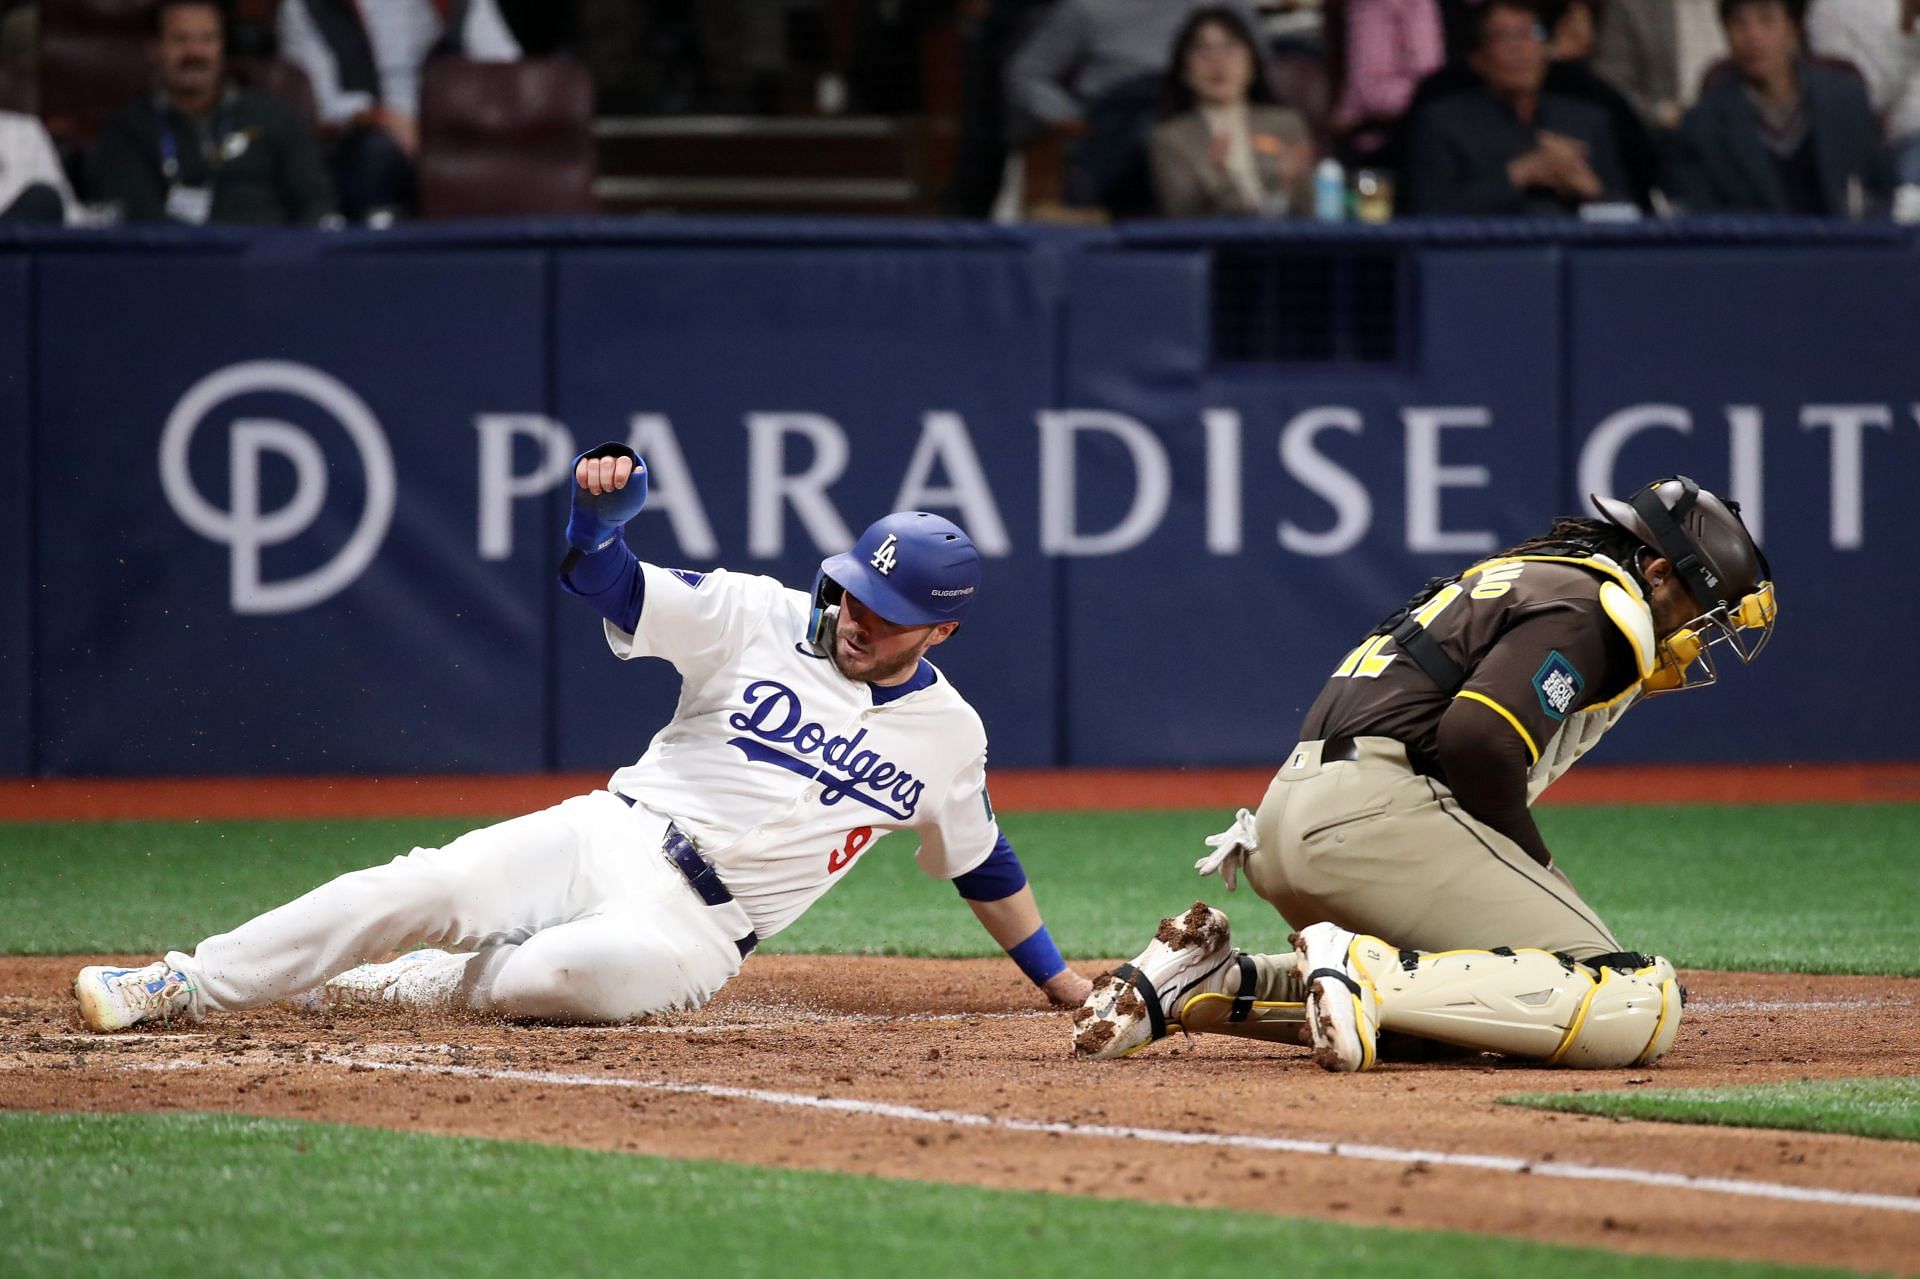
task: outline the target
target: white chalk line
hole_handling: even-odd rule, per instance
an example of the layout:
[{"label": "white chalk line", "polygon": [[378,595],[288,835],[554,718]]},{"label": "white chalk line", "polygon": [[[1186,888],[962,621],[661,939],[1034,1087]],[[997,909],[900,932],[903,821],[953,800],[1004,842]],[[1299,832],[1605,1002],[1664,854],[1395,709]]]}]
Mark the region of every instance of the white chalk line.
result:
[{"label": "white chalk line", "polygon": [[[566,1027],[566,1034],[635,1034],[702,1035],[779,1029],[795,1025],[879,1024],[917,1024],[1058,1018],[1060,1011],[1032,1010],[1012,1012],[934,1014],[835,1014],[816,1012],[779,1013],[776,1020],[671,1024],[634,1023],[619,1025]],[[85,1045],[104,1051],[163,1042],[206,1042],[218,1036],[207,1033],[167,1034],[136,1031],[125,1035],[90,1033],[39,1034],[36,1042]],[[422,1046],[430,1048],[435,1045],[382,1045],[390,1047]]]},{"label": "white chalk line", "polygon": [[[451,1065],[425,1065],[321,1054],[315,1060],[357,1069],[555,1086],[622,1089],[756,1102],[776,1106],[946,1126],[1103,1139],[1123,1139],[1163,1145],[1211,1147],[1341,1158],[1372,1162],[1466,1168],[1586,1181],[1608,1182],[1825,1205],[1920,1214],[1920,1197],[1863,1192],[1628,1168],[1529,1160],[1511,1156],[1397,1148],[1365,1143],[1331,1142],[1247,1134],[1223,1134],[1013,1118],[851,1098],[826,1097],[720,1085]],[[125,1068],[164,1071],[207,1068],[211,1063],[181,1058],[167,1063],[131,1063]]]},{"label": "white chalk line", "polygon": [[1888,1007],[1910,1007],[1913,1001],[1903,997],[1864,997],[1856,998],[1820,1000],[1773,1000],[1746,998],[1726,999],[1702,998],[1688,1001],[1688,1014],[1740,1012],[1789,1012],[1855,1010]]},{"label": "white chalk line", "polygon": [[894,1024],[916,1024],[1057,1018],[1062,1016],[1061,1010],[1026,1010],[1017,1012],[921,1013],[904,1014],[828,1013],[809,1011],[777,1011],[775,1020],[752,1022],[727,1022],[686,1025],[659,1025],[642,1023],[602,1026],[576,1026],[567,1028],[568,1033],[710,1033],[727,1030],[770,1029],[791,1025]]}]

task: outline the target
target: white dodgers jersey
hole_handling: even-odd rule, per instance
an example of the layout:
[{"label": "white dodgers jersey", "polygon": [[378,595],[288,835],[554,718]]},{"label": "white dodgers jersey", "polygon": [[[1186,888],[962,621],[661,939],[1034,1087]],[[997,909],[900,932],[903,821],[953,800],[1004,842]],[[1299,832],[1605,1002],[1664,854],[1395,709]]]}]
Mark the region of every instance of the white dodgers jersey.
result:
[{"label": "white dodgers jersey", "polygon": [[937,670],[931,684],[877,706],[872,685],[848,679],[804,642],[810,599],[770,578],[718,570],[702,575],[644,564],[645,598],[635,635],[606,623],[608,644],[619,657],[656,656],[671,662],[684,680],[676,713],[637,762],[613,775],[609,788],[673,819],[710,860],[763,939],[789,925],[881,836],[908,828],[919,837],[918,865],[931,876],[951,879],[977,867],[991,853],[999,835],[985,789],[986,734],[977,714]]}]

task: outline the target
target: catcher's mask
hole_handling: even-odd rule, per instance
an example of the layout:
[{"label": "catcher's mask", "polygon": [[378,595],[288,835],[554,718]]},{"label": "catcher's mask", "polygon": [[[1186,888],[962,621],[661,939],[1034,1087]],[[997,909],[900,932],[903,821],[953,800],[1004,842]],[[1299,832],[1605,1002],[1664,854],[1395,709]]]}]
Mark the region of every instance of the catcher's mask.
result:
[{"label": "catcher's mask", "polygon": [[1703,489],[1688,476],[1674,476],[1645,486],[1626,501],[1589,495],[1600,513],[1667,560],[1703,611],[1660,642],[1655,670],[1645,681],[1646,696],[1707,686],[1718,680],[1712,649],[1723,645],[1744,664],[1752,662],[1771,637],[1777,612],[1770,566],[1739,517],[1739,504]]},{"label": "catcher's mask", "polygon": [[871,524],[849,552],[824,559],[815,580],[807,641],[821,655],[830,656],[841,600],[848,591],[876,613],[894,625],[917,626],[960,621],[977,592],[981,575],[979,554],[967,534],[948,519],[926,512],[895,512]]}]

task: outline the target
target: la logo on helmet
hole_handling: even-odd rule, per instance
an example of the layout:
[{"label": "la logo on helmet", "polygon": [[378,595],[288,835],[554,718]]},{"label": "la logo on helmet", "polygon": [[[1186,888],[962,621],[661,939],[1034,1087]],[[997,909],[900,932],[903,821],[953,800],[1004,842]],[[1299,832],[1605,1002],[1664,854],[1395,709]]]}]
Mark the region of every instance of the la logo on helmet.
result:
[{"label": "la logo on helmet", "polygon": [[890,534],[876,549],[869,562],[871,566],[880,572],[882,576],[890,575],[897,563],[897,536]]}]

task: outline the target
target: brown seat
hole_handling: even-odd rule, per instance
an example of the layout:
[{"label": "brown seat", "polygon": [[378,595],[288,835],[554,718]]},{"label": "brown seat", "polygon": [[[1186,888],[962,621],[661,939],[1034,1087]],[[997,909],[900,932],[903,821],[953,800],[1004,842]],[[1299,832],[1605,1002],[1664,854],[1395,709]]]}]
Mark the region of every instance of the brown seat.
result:
[{"label": "brown seat", "polygon": [[101,124],[114,110],[146,91],[151,81],[147,53],[151,0],[41,0],[39,22],[39,106],[48,131],[60,142],[81,146],[90,145]]},{"label": "brown seat", "polygon": [[583,66],[565,58],[489,64],[444,56],[430,62],[424,72],[421,95],[418,177],[421,216],[430,218],[583,214],[598,211],[593,186],[596,170],[591,79]]},{"label": "brown seat", "polygon": [[1334,101],[1334,80],[1324,57],[1293,50],[1283,50],[1270,54],[1268,60],[1268,79],[1279,104],[1299,110],[1306,118],[1318,151],[1323,154],[1329,149],[1331,138],[1331,117]]},{"label": "brown seat", "polygon": [[317,129],[318,119],[316,101],[308,76],[297,64],[282,58],[232,58],[227,63],[228,76],[234,84],[278,99],[293,107],[310,129]]},{"label": "brown seat", "polygon": [[33,75],[16,66],[0,63],[0,110],[31,115],[37,114],[37,82]]}]

